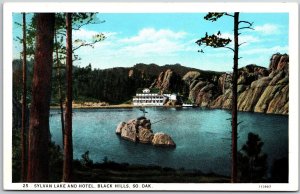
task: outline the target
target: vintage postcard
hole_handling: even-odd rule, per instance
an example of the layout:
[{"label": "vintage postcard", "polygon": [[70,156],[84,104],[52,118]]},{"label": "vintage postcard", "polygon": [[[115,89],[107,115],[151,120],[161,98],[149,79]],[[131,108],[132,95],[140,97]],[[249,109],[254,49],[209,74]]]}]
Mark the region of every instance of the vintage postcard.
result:
[{"label": "vintage postcard", "polygon": [[298,191],[298,106],[298,57],[299,53],[298,36],[298,3],[187,3],[173,2],[139,3],[103,2],[99,3],[4,3],[3,69],[4,73],[4,145],[4,174],[3,181],[5,190],[75,190],[130,191]]}]

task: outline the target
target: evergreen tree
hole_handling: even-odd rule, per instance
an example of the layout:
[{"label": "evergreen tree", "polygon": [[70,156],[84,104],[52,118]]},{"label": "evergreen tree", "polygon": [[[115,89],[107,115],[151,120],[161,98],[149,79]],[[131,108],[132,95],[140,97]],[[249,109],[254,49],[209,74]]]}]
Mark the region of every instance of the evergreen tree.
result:
[{"label": "evergreen tree", "polygon": [[243,182],[263,182],[264,179],[266,174],[267,168],[267,154],[262,153],[262,148],[264,144],[259,136],[259,135],[250,132],[248,135],[248,139],[246,143],[247,144],[244,144],[241,150],[238,154],[239,155],[239,159],[240,181]]},{"label": "evergreen tree", "polygon": [[72,13],[67,13],[66,18],[66,33],[67,31],[66,40],[66,62],[67,84],[67,99],[66,103],[65,120],[64,146],[64,153],[63,174],[63,182],[69,182],[71,181],[72,173],[73,151],[72,136]]},{"label": "evergreen tree", "polygon": [[49,113],[50,109],[51,87],[51,81],[53,58],[53,49],[54,27],[55,17],[54,13],[38,13],[37,17],[36,46],[34,60],[34,72],[32,86],[32,99],[30,113],[30,119],[28,139],[28,167],[27,182],[47,182],[49,178],[49,152],[48,154],[50,136],[49,133]]},{"label": "evergreen tree", "polygon": [[[238,97],[237,92],[238,67],[239,53],[239,48],[243,43],[239,43],[239,35],[241,34],[238,30],[247,29],[253,29],[252,26],[254,24],[247,21],[239,20],[239,12],[234,12],[234,15],[224,12],[210,12],[203,18],[206,20],[212,21],[212,22],[216,21],[223,16],[228,16],[234,19],[233,25],[234,23],[234,48],[228,47],[228,45],[232,40],[229,38],[223,38],[219,30],[217,34],[209,35],[206,32],[205,36],[195,42],[200,46],[208,46],[214,48],[225,48],[229,49],[234,52],[233,63],[232,89],[232,119],[231,123],[232,127],[232,163],[231,182],[235,183],[237,180],[237,129],[238,125],[237,120],[238,120],[237,116],[237,101]],[[202,49],[197,52],[205,53]],[[239,26],[242,24],[246,24],[248,26]]]},{"label": "evergreen tree", "polygon": [[27,74],[26,55],[26,14],[24,13],[22,14],[23,18],[23,63],[23,74],[22,79],[23,77],[22,84],[23,85],[22,88],[23,89],[22,96],[22,118],[21,137],[21,178],[23,182],[26,180],[26,144],[27,146],[26,139],[26,111],[27,105],[26,105],[27,89],[26,84],[27,78],[26,74]]}]

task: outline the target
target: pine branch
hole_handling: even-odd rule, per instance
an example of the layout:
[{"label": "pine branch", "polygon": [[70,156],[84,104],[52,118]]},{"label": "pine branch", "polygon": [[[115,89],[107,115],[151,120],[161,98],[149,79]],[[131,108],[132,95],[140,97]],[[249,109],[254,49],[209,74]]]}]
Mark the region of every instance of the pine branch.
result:
[{"label": "pine branch", "polygon": [[81,24],[76,27],[71,28],[74,30],[80,30],[81,27],[91,24],[100,24],[105,22],[105,20],[104,20],[97,22],[93,22],[92,20],[94,19],[90,19],[85,23]]},{"label": "pine branch", "polygon": [[239,20],[239,24],[244,23],[249,24],[249,26],[252,26],[254,22],[251,23],[251,22],[241,20],[240,22]]},{"label": "pine branch", "polygon": [[238,30],[247,29],[255,30],[255,29],[249,26],[250,27],[244,27],[238,28]]},{"label": "pine branch", "polygon": [[106,39],[104,38],[106,38],[104,34],[100,33],[101,34],[98,34],[93,37],[94,39],[94,41],[87,43],[86,42],[79,39],[75,40],[75,43],[82,43],[77,47],[73,48],[72,52],[73,50],[73,52],[84,46],[89,46],[93,48],[94,48],[94,46],[95,44],[104,40]]},{"label": "pine branch", "polygon": [[222,47],[225,48],[229,49],[234,52],[234,49],[230,47]]},{"label": "pine branch", "polygon": [[227,13],[225,13],[226,16],[234,17],[235,16]]},{"label": "pine branch", "polygon": [[14,22],[18,27],[22,27],[22,24],[18,22]]},{"label": "pine branch", "polygon": [[240,46],[248,42],[243,42],[238,45],[239,46]]},{"label": "pine branch", "polygon": [[210,12],[203,18],[206,20],[212,21],[212,22],[216,21],[225,14],[227,13],[224,12]]}]

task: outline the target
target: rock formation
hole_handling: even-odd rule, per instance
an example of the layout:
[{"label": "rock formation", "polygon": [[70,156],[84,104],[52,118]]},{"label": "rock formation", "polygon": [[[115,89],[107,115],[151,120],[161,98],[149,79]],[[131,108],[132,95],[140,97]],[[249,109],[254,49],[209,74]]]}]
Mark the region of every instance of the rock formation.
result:
[{"label": "rock formation", "polygon": [[[238,96],[239,94],[238,106],[239,110],[246,111],[250,111],[254,108],[251,108],[252,104],[256,101],[257,95],[250,95],[252,91],[248,89],[251,87],[251,84],[256,84],[254,80],[258,81],[263,82],[264,76],[268,74],[268,72],[265,67],[261,67],[254,65],[249,65],[247,66],[239,69],[238,88]],[[223,74],[223,75],[219,77],[218,83],[218,87],[221,94],[211,103],[210,108],[219,108],[230,109],[231,107],[231,103],[232,93],[231,89],[232,85],[231,86],[232,75],[230,74]],[[242,98],[246,96],[249,98],[245,99]],[[248,93],[246,94],[244,93],[247,89]],[[244,104],[248,104],[250,106],[248,106]],[[259,79],[262,78],[262,80]]]},{"label": "rock formation", "polygon": [[170,69],[167,69],[167,70],[160,73],[157,79],[156,78],[152,84],[151,84],[150,88],[158,88],[163,92],[165,91],[180,92],[182,91],[184,84],[182,80],[180,75]]},{"label": "rock formation", "polygon": [[[249,65],[239,69],[238,88],[238,109],[241,111],[249,111],[278,114],[288,114],[289,90],[289,75],[288,70],[289,62],[289,58],[287,54],[282,55],[277,53],[272,56],[270,60],[270,64],[268,69],[254,65]],[[215,78],[207,79],[203,79],[200,73],[190,71],[182,78],[189,87],[189,99],[201,106],[212,108],[218,108],[231,109],[231,103],[232,94],[231,89],[231,82],[232,78],[231,74],[226,73],[219,76],[216,83]]]},{"label": "rock formation", "polygon": [[[190,101],[202,107],[230,109],[232,96],[231,87],[231,83],[232,77],[231,72],[222,72],[204,71],[197,69],[184,67],[178,64],[172,65],[159,66],[154,64],[137,64],[131,68],[116,68],[101,70],[91,70],[91,68],[75,68],[74,79],[76,83],[74,90],[75,96],[87,96],[103,102],[122,103],[130,101],[139,88],[157,88],[161,91],[174,93],[178,93],[183,97],[184,101]],[[241,111],[249,111],[279,114],[288,114],[289,68],[289,56],[286,54],[277,54],[272,55],[270,61],[269,68],[266,68],[251,64],[239,69],[238,80],[238,109]],[[175,104],[168,101],[167,105],[173,106]],[[90,82],[90,77],[95,80]],[[86,88],[84,90],[78,88]]]},{"label": "rock formation", "polygon": [[288,60],[288,55],[275,54],[271,58],[269,69],[271,74],[260,78],[252,82],[250,86],[244,91],[240,95],[238,101],[238,109],[242,111],[250,111],[267,113],[282,114],[288,114],[288,110],[289,94],[288,95],[289,87]]},{"label": "rock formation", "polygon": [[[278,114],[288,114],[288,107],[289,75],[288,71],[289,61],[289,56],[286,54],[281,54],[277,53],[272,56],[270,60],[269,68],[261,67],[253,64],[240,68],[238,74],[238,109],[241,111],[247,111]],[[179,93],[185,98],[194,103],[202,107],[213,108],[230,109],[232,105],[231,106],[232,93],[231,88],[232,74],[197,70],[192,70],[182,74],[177,73],[174,69],[167,69],[159,73],[150,86],[158,88],[162,91],[167,91]],[[166,105],[173,106],[177,104],[167,102]]]},{"label": "rock formation", "polygon": [[200,72],[195,71],[191,71],[184,75],[182,79],[188,87],[189,91],[188,98],[189,99],[200,106],[205,107],[209,106],[214,99],[215,99],[218,94],[218,89],[216,79],[217,81],[217,76],[212,76],[206,77],[208,76],[202,76]]},{"label": "rock formation", "polygon": [[171,137],[168,135],[164,133],[163,133],[159,132],[161,133],[156,133],[153,138],[152,140],[152,144],[156,146],[168,146],[172,147],[176,145],[175,144]]},{"label": "rock formation", "polygon": [[151,129],[151,121],[144,117],[140,117],[136,119],[132,119],[126,122],[122,122],[117,126],[116,130],[116,134],[120,135],[122,138],[133,142],[137,142],[141,143],[150,144],[150,143],[156,146],[158,146],[175,147],[176,145],[170,136],[161,132],[154,134],[152,130]]},{"label": "rock formation", "polygon": [[130,120],[130,122],[129,120],[121,130],[121,137],[123,137],[125,139],[135,142],[137,141],[137,136],[138,132],[137,125],[137,121],[135,120]]}]

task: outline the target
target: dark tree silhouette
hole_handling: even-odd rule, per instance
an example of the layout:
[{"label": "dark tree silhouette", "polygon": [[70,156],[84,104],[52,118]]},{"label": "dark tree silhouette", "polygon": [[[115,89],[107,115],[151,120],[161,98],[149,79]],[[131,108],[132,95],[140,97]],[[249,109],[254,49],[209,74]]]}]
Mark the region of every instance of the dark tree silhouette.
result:
[{"label": "dark tree silhouette", "polygon": [[[72,78],[72,74],[73,52],[78,49],[84,46],[89,46],[93,47],[96,43],[104,40],[105,36],[101,33],[94,36],[92,42],[87,42],[83,40],[75,40],[74,42],[80,45],[73,49],[72,38],[72,30],[78,30],[85,25],[94,23],[94,19],[95,13],[67,13],[66,16],[66,64],[67,87],[66,98],[67,98],[66,103],[65,117],[64,136],[64,157],[63,172],[63,176],[62,180],[65,182],[70,182],[72,179],[72,170],[73,154],[72,131],[72,109],[73,93]],[[77,58],[74,56],[75,59],[79,59]],[[72,25],[74,21],[74,26]]]},{"label": "dark tree silhouette", "polygon": [[26,55],[26,14],[24,13],[22,14],[23,18],[23,29],[22,27],[23,33],[23,61],[23,65],[22,88],[23,88],[22,95],[22,118],[21,137],[21,181],[24,182],[26,181],[26,144],[27,146],[26,139],[26,135],[25,137],[26,131],[26,102],[27,94],[26,96],[27,90],[26,84],[27,78],[26,74],[27,74]]},{"label": "dark tree silhouette", "polygon": [[54,28],[55,18],[54,13],[39,13],[37,16],[36,46],[34,60],[34,69],[32,87],[32,98],[30,114],[28,156],[28,165],[27,182],[47,182],[49,178],[49,158],[48,149],[50,136],[49,133],[49,116],[51,92],[51,79],[53,59],[53,48]]},{"label": "dark tree silhouette", "polygon": [[263,182],[266,174],[267,168],[267,154],[262,153],[262,148],[264,144],[259,136],[259,135],[250,132],[248,135],[248,139],[246,143],[247,144],[244,144],[240,152],[239,153],[239,164],[240,162],[239,169],[241,174],[240,181],[243,182]]},{"label": "dark tree silhouette", "polygon": [[288,183],[289,181],[289,164],[288,157],[283,157],[285,158],[281,158],[274,161],[271,170],[271,176],[270,181],[274,183]]},{"label": "dark tree silhouette", "polygon": [[[56,62],[56,69],[58,85],[58,95],[60,108],[61,122],[62,136],[63,138],[64,136],[65,131],[64,126],[64,117],[63,112],[64,114],[63,103],[62,87],[61,78],[61,63],[59,57],[59,47],[57,39],[57,29],[55,29],[55,44]],[[63,140],[62,144],[64,148],[64,139],[62,138]]]},{"label": "dark tree silhouette", "polygon": [[73,151],[72,136],[72,13],[67,13],[66,16],[66,49],[66,62],[67,84],[67,98],[65,116],[65,123],[64,144],[64,155],[63,174],[63,182],[71,182],[72,172]]},{"label": "dark tree silhouette", "polygon": [[[228,16],[234,18],[234,48],[228,47],[228,45],[232,40],[229,38],[223,38],[220,31],[215,35],[209,35],[206,33],[204,37],[195,42],[200,46],[205,45],[203,46],[208,46],[214,48],[225,48],[229,49],[234,52],[233,63],[232,89],[232,119],[231,123],[232,127],[232,163],[231,182],[237,182],[237,129],[238,125],[237,120],[238,120],[237,115],[237,97],[238,99],[237,90],[238,68],[239,51],[239,47],[244,43],[239,44],[239,37],[240,33],[239,30],[246,29],[253,29],[252,27],[253,23],[246,21],[239,20],[239,12],[235,12],[233,15],[225,12],[215,13],[217,12],[210,12],[203,18],[212,22],[216,21],[223,16]],[[197,52],[205,53],[202,49]],[[242,24],[246,24],[248,26],[239,26]]]}]

